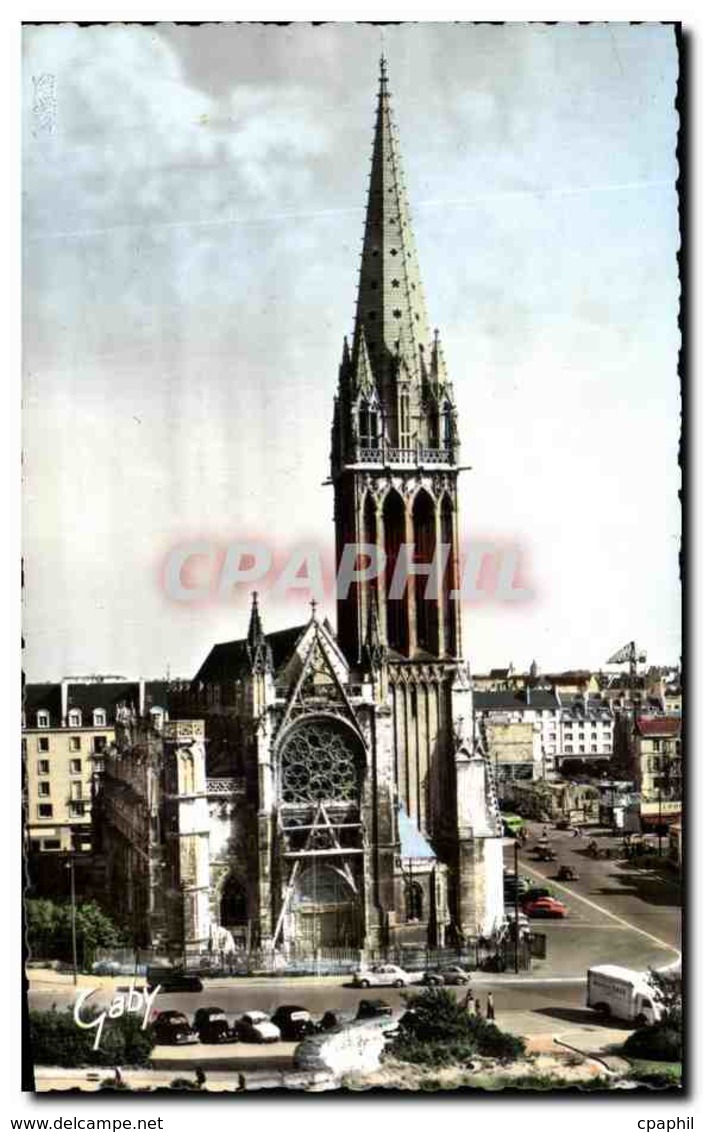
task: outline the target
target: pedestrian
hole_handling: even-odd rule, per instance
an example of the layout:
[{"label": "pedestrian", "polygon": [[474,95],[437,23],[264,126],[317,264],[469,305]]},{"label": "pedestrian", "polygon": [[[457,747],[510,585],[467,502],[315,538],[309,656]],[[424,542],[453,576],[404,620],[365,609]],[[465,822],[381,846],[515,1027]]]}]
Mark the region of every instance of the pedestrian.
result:
[{"label": "pedestrian", "polygon": [[195,1071],[196,1083],[197,1088],[201,1089],[205,1086],[206,1082],[206,1075],[202,1068],[203,1067],[198,1066]]},{"label": "pedestrian", "polygon": [[240,1072],[238,1075],[238,1079],[237,1092],[246,1091],[246,1080],[244,1074]]},{"label": "pedestrian", "polygon": [[123,1086],[123,1080],[121,1072],[119,1067],[115,1067],[114,1072],[114,1084],[117,1089]]},{"label": "pedestrian", "polygon": [[487,999],[486,1016],[488,1021],[495,1021],[495,1012],[494,1001],[492,992],[488,992]]},{"label": "pedestrian", "polygon": [[463,1007],[471,1014],[473,1010],[473,993],[470,987],[465,996],[463,1003]]},{"label": "pedestrian", "polygon": [[475,1007],[474,1011],[476,1019],[482,1019],[481,1006],[480,999],[477,998],[475,1001]]}]

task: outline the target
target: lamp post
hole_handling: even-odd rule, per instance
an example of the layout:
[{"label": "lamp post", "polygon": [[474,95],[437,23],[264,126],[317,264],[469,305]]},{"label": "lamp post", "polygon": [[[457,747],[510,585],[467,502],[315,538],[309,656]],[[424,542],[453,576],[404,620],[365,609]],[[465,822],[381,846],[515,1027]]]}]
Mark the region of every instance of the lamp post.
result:
[{"label": "lamp post", "polygon": [[75,862],[73,856],[69,856],[69,860],[65,867],[70,871],[70,885],[71,919],[72,953],[73,971],[73,984],[77,986],[77,942],[76,919],[75,878]]}]

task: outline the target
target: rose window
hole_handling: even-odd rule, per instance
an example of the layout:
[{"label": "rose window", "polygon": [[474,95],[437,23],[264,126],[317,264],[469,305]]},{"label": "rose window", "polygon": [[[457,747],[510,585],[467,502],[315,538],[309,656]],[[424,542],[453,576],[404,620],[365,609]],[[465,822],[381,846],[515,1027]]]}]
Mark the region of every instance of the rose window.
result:
[{"label": "rose window", "polygon": [[282,800],[287,803],[306,803],[320,801],[356,801],[358,797],[358,762],[353,739],[333,724],[324,721],[319,723],[308,723],[298,728],[285,743],[281,758],[281,790]]}]

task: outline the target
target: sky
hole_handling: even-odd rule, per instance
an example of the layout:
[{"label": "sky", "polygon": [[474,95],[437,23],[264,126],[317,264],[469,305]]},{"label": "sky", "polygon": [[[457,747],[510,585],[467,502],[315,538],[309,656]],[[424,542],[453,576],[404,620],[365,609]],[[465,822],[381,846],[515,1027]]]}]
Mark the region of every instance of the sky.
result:
[{"label": "sky", "polygon": [[[676,663],[680,650],[679,536],[678,240],[675,89],[677,62],[673,27],[409,24],[383,29],[360,25],[25,27],[23,74],[23,377],[25,670],[30,681],[88,672],[192,676],[213,643],[246,632],[250,586],[228,598],[176,603],[163,592],[163,563],[172,548],[194,539],[222,548],[246,538],[266,539],[280,561],[294,547],[333,548],[329,431],[343,336],[352,331],[381,48],[385,53],[430,324],[439,328],[457,399],[462,446],[461,540],[517,547],[532,597],[519,603],[487,597],[464,608],[464,649],[475,672],[491,666],[596,667],[634,637],[654,663]],[[306,593],[286,600],[269,593],[271,579],[259,585],[264,625],[271,630],[307,619]]]}]

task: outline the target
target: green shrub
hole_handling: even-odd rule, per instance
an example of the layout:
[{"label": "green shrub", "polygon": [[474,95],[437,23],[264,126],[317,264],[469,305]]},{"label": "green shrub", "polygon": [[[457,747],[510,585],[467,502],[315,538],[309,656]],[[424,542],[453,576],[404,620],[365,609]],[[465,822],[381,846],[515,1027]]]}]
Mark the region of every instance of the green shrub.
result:
[{"label": "green shrub", "polygon": [[443,1065],[463,1063],[474,1054],[505,1060],[512,1060],[524,1054],[525,1046],[523,1039],[501,1031],[494,1023],[471,1016],[450,991],[444,988],[429,988],[420,994],[407,996],[408,1009],[399,1022],[398,1034],[389,1047],[389,1053],[397,1058],[418,1064]]},{"label": "green shrub", "polygon": [[632,1080],[656,1088],[669,1088],[681,1086],[681,1064],[651,1064],[644,1061],[633,1064],[629,1075]]},{"label": "green shrub", "polygon": [[636,1029],[624,1042],[623,1051],[625,1056],[655,1061],[676,1062],[682,1060],[683,1046],[681,1029],[674,1026],[667,1022]]},{"label": "green shrub", "polygon": [[437,1067],[462,1064],[471,1059],[476,1052],[475,1045],[469,1040],[442,1041],[436,1040],[423,1041],[411,1035],[399,1035],[387,1049],[388,1055],[405,1062],[433,1067]]},{"label": "green shrub", "polygon": [[[29,1012],[30,1041],[35,1064],[66,1067],[97,1066],[144,1066],[149,1060],[153,1043],[150,1033],[141,1029],[142,1021],[139,1016],[131,1014],[115,1019],[106,1019],[99,1050],[92,1049],[97,1031],[78,1028],[74,1020],[71,1010],[64,1012],[53,1011]],[[87,1021],[94,1019],[99,1012],[84,1010],[82,1016]]]}]

